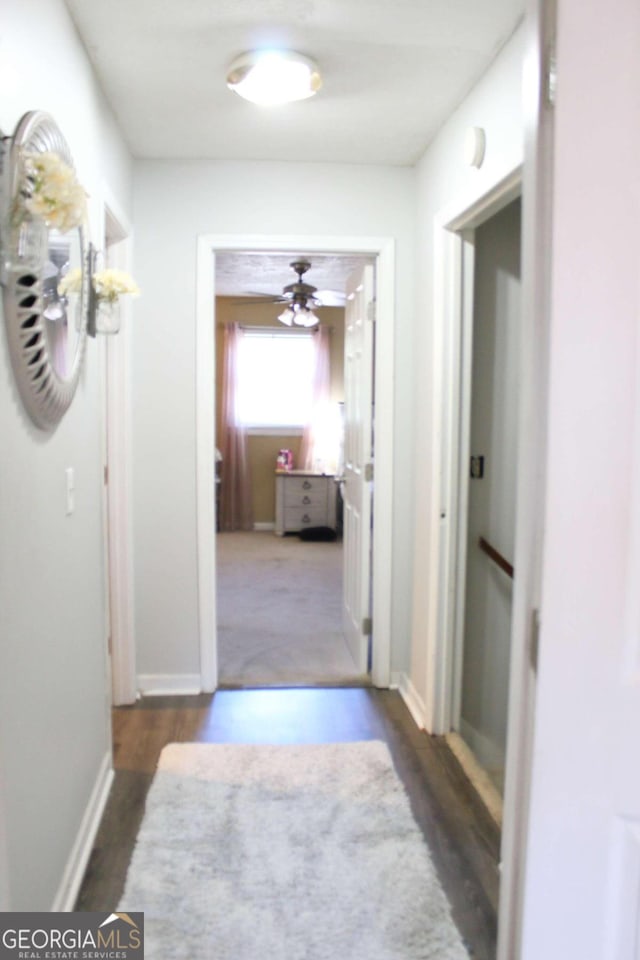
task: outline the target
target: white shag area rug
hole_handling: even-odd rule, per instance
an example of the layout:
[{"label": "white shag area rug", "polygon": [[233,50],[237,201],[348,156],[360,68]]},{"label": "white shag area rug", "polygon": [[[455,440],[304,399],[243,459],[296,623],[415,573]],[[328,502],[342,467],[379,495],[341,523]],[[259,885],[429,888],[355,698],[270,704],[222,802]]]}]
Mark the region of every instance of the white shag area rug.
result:
[{"label": "white shag area rug", "polygon": [[146,960],[394,960],[468,960],[421,833],[411,813],[406,793],[396,774],[385,743],[367,742],[296,746],[172,744],[164,749],[148,796],[146,809],[119,910],[145,912]]}]

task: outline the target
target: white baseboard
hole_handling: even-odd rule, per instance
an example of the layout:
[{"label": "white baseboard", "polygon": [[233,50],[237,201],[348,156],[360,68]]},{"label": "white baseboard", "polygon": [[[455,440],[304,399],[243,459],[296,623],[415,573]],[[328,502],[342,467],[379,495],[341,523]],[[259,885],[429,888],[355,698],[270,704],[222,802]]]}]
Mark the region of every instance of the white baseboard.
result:
[{"label": "white baseboard", "polygon": [[138,678],[138,689],[143,696],[180,695],[188,695],[199,694],[202,690],[202,686],[200,674],[140,674]]},{"label": "white baseboard", "polygon": [[51,908],[51,912],[64,912],[73,911],[87,865],[108,797],[113,777],[111,752],[107,751],[102,762],[76,837],[64,870],[60,884]]},{"label": "white baseboard", "polygon": [[401,673],[398,679],[398,689],[418,728],[421,730],[425,729],[426,705],[415,688],[410,678],[407,674]]},{"label": "white baseboard", "polygon": [[488,770],[504,769],[505,759],[504,753],[497,744],[461,717],[460,722],[460,733],[462,738],[468,745],[482,767]]},{"label": "white baseboard", "polygon": [[484,768],[480,765],[476,756],[458,733],[452,732],[445,736],[449,747],[456,757],[465,773],[496,823],[502,828],[503,816],[503,802],[500,794]]},{"label": "white baseboard", "polygon": [[254,531],[271,531],[275,530],[275,522],[254,522],[253,527]]}]

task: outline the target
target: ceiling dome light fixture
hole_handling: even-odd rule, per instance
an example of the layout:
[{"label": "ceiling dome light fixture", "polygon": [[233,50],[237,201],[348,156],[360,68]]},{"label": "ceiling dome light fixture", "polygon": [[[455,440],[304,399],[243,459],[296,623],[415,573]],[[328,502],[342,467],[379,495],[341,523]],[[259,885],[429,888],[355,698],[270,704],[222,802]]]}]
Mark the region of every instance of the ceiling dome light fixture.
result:
[{"label": "ceiling dome light fixture", "polygon": [[321,76],[316,63],[308,57],[289,51],[278,51],[265,50],[245,53],[234,60],[227,75],[227,86],[244,98],[260,105],[275,105],[309,98],[319,90],[322,84]]}]

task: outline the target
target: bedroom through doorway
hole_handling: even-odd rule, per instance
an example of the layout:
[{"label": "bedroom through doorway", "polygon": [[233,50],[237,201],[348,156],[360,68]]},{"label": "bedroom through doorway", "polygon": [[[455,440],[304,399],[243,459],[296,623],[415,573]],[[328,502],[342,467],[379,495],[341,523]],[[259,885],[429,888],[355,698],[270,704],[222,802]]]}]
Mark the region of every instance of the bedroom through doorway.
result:
[{"label": "bedroom through doorway", "polygon": [[[216,501],[217,505],[216,582],[218,681],[221,687],[356,685],[370,682],[370,636],[365,637],[365,650],[349,642],[345,600],[356,584],[369,611],[371,607],[370,576],[363,583],[359,566],[354,577],[345,566],[344,522],[345,434],[349,432],[349,412],[345,408],[345,367],[351,367],[348,345],[345,349],[345,319],[349,280],[375,259],[364,255],[234,252],[216,255]],[[308,327],[278,319],[290,306],[299,282],[313,288],[309,305],[320,324]],[[302,276],[292,275],[291,264],[309,263]],[[373,364],[370,356],[367,373],[369,398],[372,394]],[[349,552],[351,566],[358,563],[353,550]],[[372,484],[367,482],[367,498],[372,499]],[[235,424],[231,437],[227,428],[229,419]]]}]

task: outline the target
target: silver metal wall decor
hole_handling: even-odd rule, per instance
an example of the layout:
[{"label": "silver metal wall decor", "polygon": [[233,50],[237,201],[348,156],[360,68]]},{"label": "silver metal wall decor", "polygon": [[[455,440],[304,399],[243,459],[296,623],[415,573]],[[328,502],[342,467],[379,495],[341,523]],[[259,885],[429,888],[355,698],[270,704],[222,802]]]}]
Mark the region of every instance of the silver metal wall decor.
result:
[{"label": "silver metal wall decor", "polygon": [[[68,145],[52,117],[38,110],[23,115],[12,138],[1,138],[0,179],[2,186],[0,225],[0,281],[3,286],[3,301],[7,341],[18,390],[30,418],[42,430],[52,430],[59,422],[70,405],[77,387],[85,351],[91,282],[91,249],[86,240],[86,223],[63,232],[47,225],[42,217],[30,212],[25,203],[33,186],[25,171],[25,158],[35,154],[54,154],[72,170],[74,165]],[[60,285],[63,277],[76,280],[66,292]]]}]

